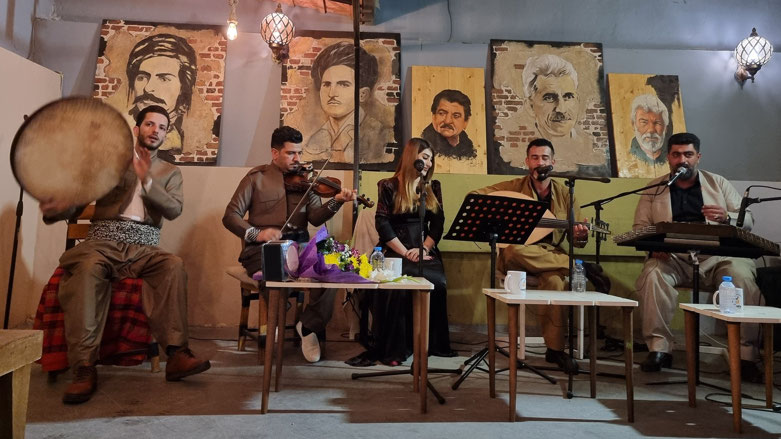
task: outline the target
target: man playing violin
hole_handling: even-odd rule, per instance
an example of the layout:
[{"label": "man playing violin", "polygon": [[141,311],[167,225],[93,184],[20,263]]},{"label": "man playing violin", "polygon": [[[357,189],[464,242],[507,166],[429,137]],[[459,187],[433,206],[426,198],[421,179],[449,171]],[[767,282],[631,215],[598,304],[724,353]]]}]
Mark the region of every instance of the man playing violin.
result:
[{"label": "man playing violin", "polygon": [[[239,261],[250,276],[262,268],[262,244],[268,241],[287,239],[303,242],[309,241],[307,225],[320,226],[336,214],[344,203],[356,199],[355,190],[343,188],[330,200],[323,205],[319,196],[313,192],[306,194],[307,199],[298,206],[305,194],[299,187],[285,187],[285,174],[298,171],[301,162],[303,134],[291,127],[283,126],[274,130],[271,139],[271,163],[253,168],[241,181],[226,208],[222,223],[230,231],[244,240],[245,245],[239,257]],[[320,349],[317,333],[322,333],[332,314],[335,289],[311,290],[309,303],[301,316],[297,329],[302,339],[302,351],[308,362],[317,362],[320,358]],[[248,212],[248,219],[243,218]]]},{"label": "man playing violin", "polygon": [[[488,194],[498,191],[513,191],[545,203],[547,208],[559,219],[567,218],[569,207],[568,190],[561,184],[551,179],[549,175],[555,164],[554,148],[550,140],[539,138],[528,143],[525,163],[529,170],[529,175],[476,190],[471,193]],[[503,273],[512,270],[522,270],[539,278],[539,289],[563,291],[566,286],[565,280],[569,271],[569,255],[561,246],[566,234],[566,230],[558,229],[532,245],[511,245],[501,250],[497,263],[497,269]],[[574,359],[564,352],[564,330],[566,323],[563,306],[543,306],[538,308],[537,316],[542,328],[543,335],[547,349],[545,357],[547,362],[555,363],[568,374],[578,374],[578,366]],[[588,228],[582,224],[575,224],[573,246],[585,247],[588,237]],[[574,206],[576,219],[580,214],[577,201]]]}]

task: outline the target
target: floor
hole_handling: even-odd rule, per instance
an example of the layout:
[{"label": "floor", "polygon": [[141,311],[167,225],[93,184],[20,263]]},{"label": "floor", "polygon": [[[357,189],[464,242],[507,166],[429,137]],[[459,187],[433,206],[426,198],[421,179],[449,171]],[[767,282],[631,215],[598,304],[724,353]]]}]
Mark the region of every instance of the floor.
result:
[{"label": "floor", "polygon": [[[523,369],[518,374],[517,422],[508,424],[507,372],[497,375],[497,398],[489,399],[487,373],[476,371],[456,390],[450,388],[457,378],[454,374],[430,374],[432,384],[441,392],[447,402],[441,406],[430,396],[428,414],[418,412],[418,395],[412,392],[410,375],[352,380],[351,373],[403,369],[380,366],[359,369],[348,366],[343,362],[363,349],[356,343],[347,340],[347,334],[330,333],[324,360],[308,365],[292,343],[286,344],[282,391],[270,394],[270,413],[260,415],[262,365],[258,366],[255,342],[248,343],[247,352],[237,352],[233,330],[193,328],[191,347],[200,355],[211,359],[211,370],[180,382],[165,382],[163,373],[150,374],[148,363],[134,367],[99,366],[99,390],[88,403],[67,407],[59,400],[71,377],[67,373],[51,384],[37,365],[31,376],[27,438],[266,438],[307,438],[311,437],[376,438],[424,437],[429,438],[526,437],[606,438],[663,437],[705,438],[716,437],[777,438],[781,436],[781,413],[746,408],[765,406],[763,401],[744,399],[744,435],[733,435],[729,393],[703,386],[698,388],[697,408],[688,407],[685,384],[651,385],[647,383],[665,380],[685,380],[684,352],[675,352],[674,368],[657,374],[645,374],[635,367],[635,423],[627,424],[624,379],[598,376],[596,400],[589,398],[588,374],[575,376],[574,399],[566,399],[566,377],[559,371],[548,372],[559,381],[554,385]],[[430,367],[458,368],[471,354],[480,350],[486,342],[484,333],[454,332],[452,338],[461,356],[454,358],[430,358]],[[727,363],[721,355],[703,355],[703,380],[728,387]],[[617,352],[600,351],[599,371],[623,373],[623,362]],[[545,366],[542,346],[528,346],[528,363]],[[764,386],[745,384],[743,393],[764,399]],[[781,400],[781,389],[776,388],[775,401]],[[645,354],[636,354],[636,361],[642,360]],[[507,359],[498,356],[501,366]]]}]

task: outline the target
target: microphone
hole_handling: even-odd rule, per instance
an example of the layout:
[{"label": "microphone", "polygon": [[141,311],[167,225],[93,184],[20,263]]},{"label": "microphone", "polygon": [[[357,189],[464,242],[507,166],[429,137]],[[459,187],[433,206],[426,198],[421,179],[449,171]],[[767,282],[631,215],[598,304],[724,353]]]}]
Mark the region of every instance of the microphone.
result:
[{"label": "microphone", "polygon": [[420,159],[416,159],[414,162],[414,166],[415,168],[418,172],[422,172],[425,166],[425,165],[424,161]]},{"label": "microphone", "polygon": [[549,175],[553,168],[552,164],[546,166],[541,166],[536,168],[537,173],[537,177],[535,178],[539,181],[542,181],[546,179]]},{"label": "microphone", "polygon": [[746,211],[749,204],[749,200],[748,195],[749,197],[750,186],[744,193],[741,203],[737,220],[735,224],[737,228],[742,228],[745,218]]},{"label": "microphone", "polygon": [[672,178],[671,177],[667,183],[668,187],[672,185],[677,179],[687,174],[689,174],[688,173],[690,169],[686,166],[680,166]]}]

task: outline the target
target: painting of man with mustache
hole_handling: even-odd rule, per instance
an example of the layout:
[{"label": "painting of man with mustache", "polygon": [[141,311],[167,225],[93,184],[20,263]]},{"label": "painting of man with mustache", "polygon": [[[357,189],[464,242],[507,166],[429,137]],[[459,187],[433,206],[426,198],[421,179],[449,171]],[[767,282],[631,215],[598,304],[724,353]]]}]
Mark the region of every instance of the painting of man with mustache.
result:
[{"label": "painting of man with mustache", "polygon": [[[280,110],[281,124],[297,128],[303,135],[303,160],[312,162],[318,168],[327,162],[328,169],[348,170],[354,168],[356,157],[360,170],[385,171],[395,169],[394,162],[399,152],[399,140],[402,136],[401,113],[400,34],[362,32],[357,54],[352,33],[333,31],[299,31],[289,45],[289,58],[282,66]],[[356,122],[358,135],[356,140]]]},{"label": "painting of man with mustache", "polygon": [[525,145],[537,138],[544,138],[556,145],[556,168],[559,173],[582,176],[612,176],[604,95],[602,48],[599,43],[556,43],[491,40],[492,65],[491,110],[493,134],[493,146],[488,149],[489,172],[499,174],[524,174],[529,172],[525,164]]},{"label": "painting of man with mustache", "polygon": [[170,122],[165,144],[160,146],[159,157],[172,161],[174,154],[181,153],[183,135],[182,120],[189,110],[192,99],[192,92],[197,72],[197,62],[195,52],[184,38],[169,34],[156,34],[143,39],[135,45],[128,58],[126,70],[129,82],[128,99],[130,106],[127,113],[134,118],[145,107],[155,104],[160,105],[168,111]]},{"label": "painting of man with mustache", "polygon": [[607,74],[610,100],[610,112],[612,120],[612,135],[614,146],[617,176],[622,177],[654,178],[669,173],[665,148],[667,140],[673,133],[686,131],[679,87],[678,77],[673,75],[615,74]]},{"label": "painting of man with mustache", "polygon": [[152,105],[159,105],[169,113],[170,121],[165,141],[159,149],[158,156],[170,163],[208,165],[216,164],[219,142],[220,119],[227,43],[218,26],[184,25],[128,22],[120,20],[105,20],[102,26],[93,95],[120,111],[132,127],[135,117],[142,109]]},{"label": "painting of man with mustache", "polygon": [[444,67],[438,66],[411,66],[412,106],[412,134],[418,134],[429,143],[436,158],[436,173],[486,174],[485,81],[485,70],[480,68]]}]

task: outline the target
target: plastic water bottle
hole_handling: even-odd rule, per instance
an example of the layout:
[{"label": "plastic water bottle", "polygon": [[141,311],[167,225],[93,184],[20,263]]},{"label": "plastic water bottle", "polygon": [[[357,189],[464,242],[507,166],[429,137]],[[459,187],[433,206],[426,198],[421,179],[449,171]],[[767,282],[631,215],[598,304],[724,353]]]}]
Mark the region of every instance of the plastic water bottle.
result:
[{"label": "plastic water bottle", "polygon": [[732,281],[732,276],[722,276],[722,282],[719,286],[718,291],[720,312],[724,314],[732,314],[736,313],[737,309],[735,298],[737,294],[736,288]]},{"label": "plastic water bottle", "polygon": [[384,256],[382,252],[382,247],[375,247],[373,252],[370,257],[370,262],[374,271],[376,271],[384,269]]},{"label": "plastic water bottle", "polygon": [[575,292],[582,293],[586,291],[586,278],[582,260],[576,258],[575,263],[573,276],[571,281],[572,287],[572,291]]}]

